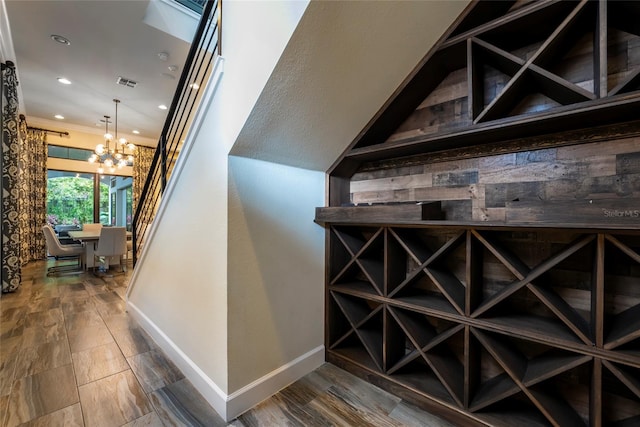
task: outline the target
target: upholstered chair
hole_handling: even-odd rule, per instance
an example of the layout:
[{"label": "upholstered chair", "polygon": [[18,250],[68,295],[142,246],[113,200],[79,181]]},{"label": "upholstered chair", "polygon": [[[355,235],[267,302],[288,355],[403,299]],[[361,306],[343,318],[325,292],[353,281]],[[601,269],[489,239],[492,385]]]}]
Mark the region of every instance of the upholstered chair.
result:
[{"label": "upholstered chair", "polygon": [[42,227],[45,238],[48,254],[57,260],[66,259],[77,259],[77,264],[54,266],[48,268],[47,275],[61,274],[67,272],[81,272],[83,268],[85,249],[83,245],[79,244],[74,244],[62,245],[56,236],[53,228],[49,224]]},{"label": "upholstered chair", "polygon": [[124,270],[124,265],[122,258],[126,253],[127,249],[126,244],[126,231],[125,227],[103,227],[100,232],[100,236],[98,242],[94,255],[99,262],[101,270],[107,270],[109,267],[109,260],[114,257],[119,257],[119,261],[123,272]]}]

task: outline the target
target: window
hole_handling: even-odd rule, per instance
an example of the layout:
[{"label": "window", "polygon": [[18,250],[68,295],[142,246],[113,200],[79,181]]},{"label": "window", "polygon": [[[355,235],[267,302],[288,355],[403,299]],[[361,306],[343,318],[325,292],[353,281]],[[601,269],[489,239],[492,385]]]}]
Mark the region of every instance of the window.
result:
[{"label": "window", "polygon": [[[131,227],[132,197],[132,177],[125,177],[49,170],[48,174],[47,195],[47,221],[50,225],[67,224],[80,225],[86,223],[100,222],[105,225],[113,225]],[[96,202],[99,209],[95,212]],[[98,178],[98,186],[94,184]],[[96,195],[96,186],[98,190]]]},{"label": "window", "polygon": [[93,212],[94,198],[94,175],[90,174],[50,170],[48,172],[47,197],[47,222],[53,226],[60,224],[72,224],[77,225],[88,222],[93,222],[94,216]]},{"label": "window", "polygon": [[[121,226],[130,227],[131,220],[129,214],[132,208],[132,199],[127,197],[127,193],[132,193],[132,178],[119,176],[102,175],[100,178],[100,222],[106,225]],[[106,192],[101,189],[106,188]]]},{"label": "window", "polygon": [[48,157],[64,159],[73,160],[78,160],[85,161],[93,154],[92,150],[83,149],[68,147],[53,145],[48,145]]}]

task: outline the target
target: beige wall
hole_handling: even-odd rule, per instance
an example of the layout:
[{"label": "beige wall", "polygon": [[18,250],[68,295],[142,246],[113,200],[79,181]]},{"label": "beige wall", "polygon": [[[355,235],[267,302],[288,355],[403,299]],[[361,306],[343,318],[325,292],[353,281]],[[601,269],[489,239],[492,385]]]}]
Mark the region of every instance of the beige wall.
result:
[{"label": "beige wall", "polygon": [[296,168],[252,159],[229,157],[228,320],[229,390],[233,392],[323,344],[324,270],[324,229],[313,222],[315,207],[324,205],[324,173]]}]

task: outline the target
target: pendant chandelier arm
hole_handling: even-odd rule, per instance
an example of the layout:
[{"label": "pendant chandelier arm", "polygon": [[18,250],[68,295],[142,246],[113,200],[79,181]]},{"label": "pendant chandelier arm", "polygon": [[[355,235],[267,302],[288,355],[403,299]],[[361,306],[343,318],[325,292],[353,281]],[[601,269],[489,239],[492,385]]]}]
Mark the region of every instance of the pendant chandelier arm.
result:
[{"label": "pendant chandelier arm", "polygon": [[[105,127],[104,144],[98,144],[95,149],[95,153],[87,160],[91,163],[98,163],[97,173],[104,174],[104,167],[107,167],[111,173],[115,172],[116,167],[121,168],[134,161],[133,152],[135,145],[126,142],[126,138],[118,139],[118,109],[119,99],[113,99],[115,105],[115,138],[113,151],[109,145],[114,136],[109,133],[108,127],[110,116],[105,115]],[[126,154],[126,148],[131,149],[131,154]],[[120,143],[122,146],[120,151],[118,147]]]}]

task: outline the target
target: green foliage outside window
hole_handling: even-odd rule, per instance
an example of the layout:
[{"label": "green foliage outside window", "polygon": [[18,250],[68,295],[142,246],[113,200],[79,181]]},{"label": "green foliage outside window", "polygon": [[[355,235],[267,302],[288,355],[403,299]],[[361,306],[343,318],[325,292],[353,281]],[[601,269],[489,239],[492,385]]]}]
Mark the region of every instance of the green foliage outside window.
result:
[{"label": "green foliage outside window", "polygon": [[[68,177],[48,178],[47,197],[47,222],[52,225],[63,224],[74,224],[93,223],[93,180],[84,178]],[[109,197],[109,186],[100,182],[100,219],[105,218],[108,224]]]}]

